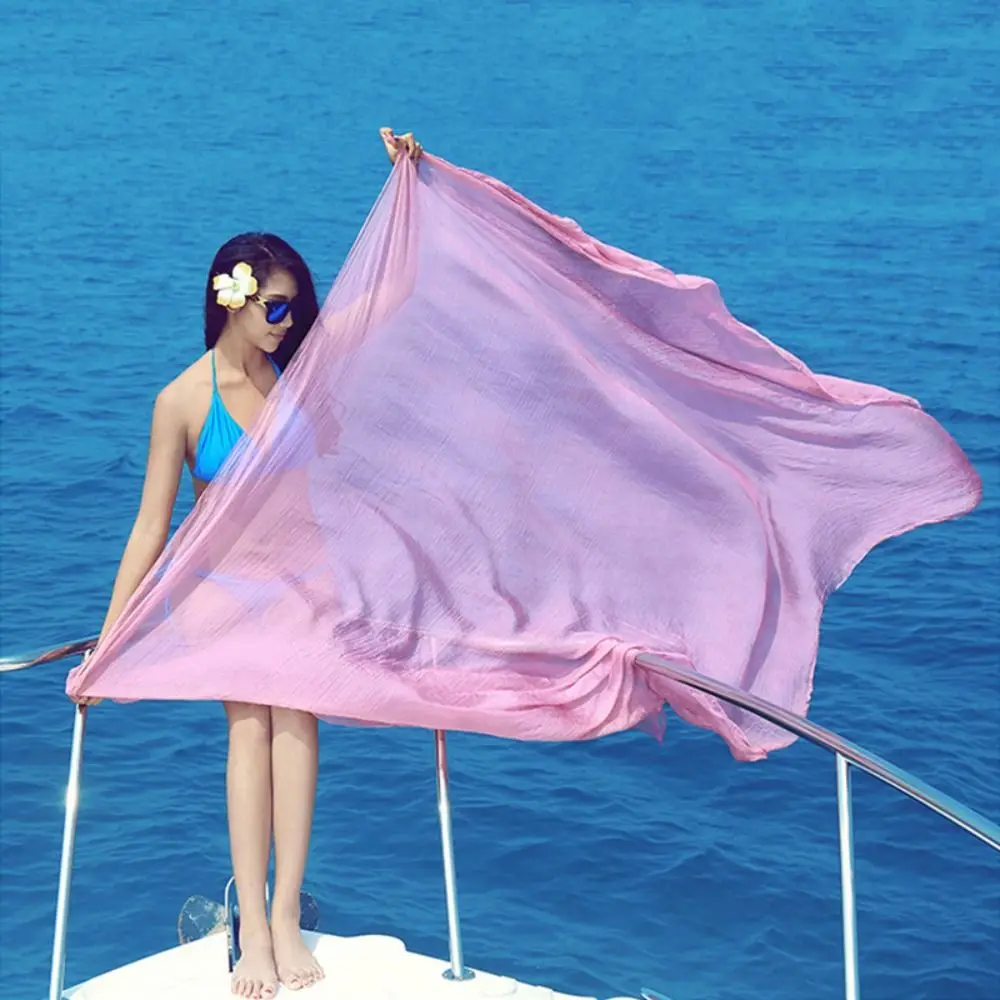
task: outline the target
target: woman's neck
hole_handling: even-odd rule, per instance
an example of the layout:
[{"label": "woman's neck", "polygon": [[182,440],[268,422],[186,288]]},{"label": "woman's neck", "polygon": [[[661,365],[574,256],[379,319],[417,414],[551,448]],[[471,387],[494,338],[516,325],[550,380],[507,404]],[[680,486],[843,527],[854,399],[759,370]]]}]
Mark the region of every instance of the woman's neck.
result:
[{"label": "woman's neck", "polygon": [[223,331],[218,340],[215,348],[217,356],[221,356],[229,367],[248,376],[269,367],[265,353],[259,348],[235,334],[228,331]]}]

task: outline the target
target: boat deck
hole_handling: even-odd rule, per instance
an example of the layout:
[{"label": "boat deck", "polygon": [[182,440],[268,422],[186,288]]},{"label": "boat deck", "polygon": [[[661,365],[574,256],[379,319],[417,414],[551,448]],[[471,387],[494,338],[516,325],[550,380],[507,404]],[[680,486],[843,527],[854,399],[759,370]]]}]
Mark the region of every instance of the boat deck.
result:
[{"label": "boat deck", "polygon": [[[280,986],[276,997],[300,997],[304,1000],[478,1000],[482,998],[514,998],[518,1000],[596,1000],[563,993],[477,970],[474,978],[455,982],[442,977],[449,963],[408,951],[401,939],[377,935],[349,937],[303,932],[303,936],[326,972],[326,978],[306,990],[294,991]],[[102,975],[65,992],[63,996],[77,1000],[232,1000],[225,934],[217,934],[161,952]]]}]

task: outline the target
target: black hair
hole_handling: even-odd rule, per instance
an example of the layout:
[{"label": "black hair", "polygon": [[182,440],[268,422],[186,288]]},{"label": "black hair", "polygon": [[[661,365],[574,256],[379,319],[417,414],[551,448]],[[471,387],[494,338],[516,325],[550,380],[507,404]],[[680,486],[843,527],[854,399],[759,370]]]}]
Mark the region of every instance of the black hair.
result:
[{"label": "black hair", "polygon": [[244,262],[249,264],[261,288],[274,271],[283,270],[295,277],[298,289],[292,312],[293,322],[273,356],[280,369],[284,370],[318,316],[318,306],[314,283],[308,267],[300,254],[286,242],[273,234],[255,232],[238,235],[226,242],[217,252],[211,266],[206,284],[205,305],[205,348],[210,351],[216,344],[229,314],[225,308],[217,303],[212,279],[220,273],[230,274],[237,263]]}]

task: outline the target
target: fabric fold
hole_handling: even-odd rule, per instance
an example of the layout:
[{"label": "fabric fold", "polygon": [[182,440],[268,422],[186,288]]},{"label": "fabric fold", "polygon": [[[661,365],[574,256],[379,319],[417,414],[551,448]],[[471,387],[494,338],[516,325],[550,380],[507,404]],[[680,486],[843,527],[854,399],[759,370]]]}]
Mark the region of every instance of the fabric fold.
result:
[{"label": "fabric fold", "polygon": [[819,374],[730,314],[712,280],[673,272],[606,245],[499,182],[426,154],[417,167],[403,157],[393,170],[304,344],[269,398],[261,416],[178,531],[97,653],[69,675],[68,692],[117,699],[218,699],[287,706],[343,722],[469,730],[518,739],[583,740],[638,726],[660,733],[665,703],[690,722],[718,732],[739,759],[755,759],[793,740],[777,727],[636,667],[635,655],[646,650],[804,716],[809,706],[824,601],[875,544],[918,526],[959,516],[980,502],[981,482],[955,441],[914,399],[884,388]]}]

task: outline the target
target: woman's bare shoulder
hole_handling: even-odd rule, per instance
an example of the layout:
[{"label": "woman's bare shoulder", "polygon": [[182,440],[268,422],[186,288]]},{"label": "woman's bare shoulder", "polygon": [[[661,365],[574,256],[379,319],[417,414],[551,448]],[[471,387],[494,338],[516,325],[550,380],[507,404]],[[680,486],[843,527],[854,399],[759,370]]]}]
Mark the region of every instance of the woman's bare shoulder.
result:
[{"label": "woman's bare shoulder", "polygon": [[161,389],[157,397],[157,404],[182,413],[192,409],[197,410],[203,408],[205,394],[211,392],[211,376],[210,357],[207,352],[198,358]]}]

